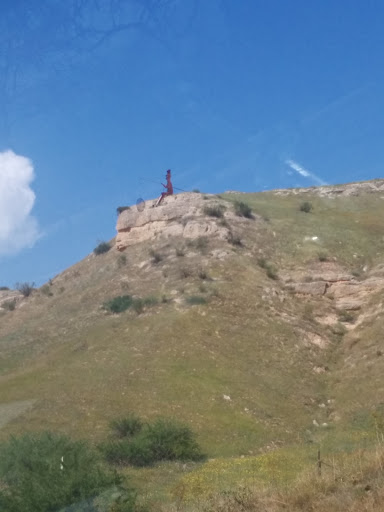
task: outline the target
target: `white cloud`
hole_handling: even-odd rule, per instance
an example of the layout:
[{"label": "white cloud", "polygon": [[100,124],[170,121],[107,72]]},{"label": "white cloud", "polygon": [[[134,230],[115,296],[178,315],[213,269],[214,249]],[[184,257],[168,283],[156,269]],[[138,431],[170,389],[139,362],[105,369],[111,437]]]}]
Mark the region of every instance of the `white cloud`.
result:
[{"label": "white cloud", "polygon": [[296,162],[291,159],[288,159],[284,161],[289,167],[304,177],[313,179],[318,185],[327,185],[327,183],[313,173],[309,171]]},{"label": "white cloud", "polygon": [[35,201],[35,195],[30,185],[34,178],[34,171],[32,163],[28,158],[16,154],[12,151],[8,150],[0,153],[0,255],[10,254],[15,253],[26,247],[31,247],[40,236],[38,224],[36,219],[31,214],[32,209]]}]

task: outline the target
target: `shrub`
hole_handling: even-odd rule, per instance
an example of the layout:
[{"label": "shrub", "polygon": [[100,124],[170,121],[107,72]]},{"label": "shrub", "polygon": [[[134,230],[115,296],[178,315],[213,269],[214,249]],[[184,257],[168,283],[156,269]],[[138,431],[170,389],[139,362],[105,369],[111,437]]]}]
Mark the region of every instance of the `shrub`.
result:
[{"label": "shrub", "polygon": [[320,262],[326,262],[328,260],[328,256],[326,252],[321,251],[321,252],[318,253],[318,258]]},{"label": "shrub", "polygon": [[158,303],[157,298],[150,296],[146,298],[134,298],[129,295],[122,295],[124,296],[119,296],[107,301],[103,305],[104,309],[113,313],[120,313],[125,311],[130,308],[131,308],[138,314],[142,313],[145,306],[152,306]]},{"label": "shrub", "polygon": [[194,193],[200,193],[200,190],[196,188],[191,191]]},{"label": "shrub", "polygon": [[72,504],[84,502],[98,495],[108,488],[121,482],[117,474],[104,470],[96,454],[85,442],[72,440],[65,436],[46,432],[41,434],[27,434],[18,438],[13,437],[0,445],[0,498],[1,510],[12,512],[20,511],[37,512],[53,511]]},{"label": "shrub", "polygon": [[265,269],[267,266],[267,260],[265,258],[261,257],[262,258],[258,258],[257,262],[260,267]]},{"label": "shrub", "polygon": [[11,311],[15,310],[16,306],[16,301],[14,298],[13,300],[9,300],[2,303],[1,306],[2,308],[6,310]]},{"label": "shrub", "polygon": [[195,438],[195,435],[189,427],[169,419],[160,418],[151,424],[149,424],[140,436],[142,440],[147,442],[153,455],[153,459],[157,461],[166,460],[202,460],[204,456]]},{"label": "shrub", "polygon": [[139,315],[140,314],[144,311],[144,305],[145,307],[144,300],[140,298],[135,298],[132,302],[131,308]]},{"label": "shrub", "polygon": [[185,278],[183,279],[190,277],[192,273],[190,269],[185,267],[184,267],[180,269],[180,274],[181,278]]},{"label": "shrub", "polygon": [[149,466],[156,462],[164,460],[201,460],[205,457],[195,439],[195,436],[189,427],[169,419],[159,418],[151,424],[141,425],[140,430],[138,430],[131,435],[125,436],[120,441],[110,441],[103,444],[99,447],[107,461],[114,464],[131,464],[135,466]]},{"label": "shrub", "polygon": [[155,265],[156,264],[162,261],[163,258],[161,254],[152,249],[150,251],[150,256],[152,257],[152,261]]},{"label": "shrub", "polygon": [[336,335],[340,337],[342,337],[347,331],[347,330],[343,324],[339,322],[338,323],[334,325],[331,327],[331,331]]},{"label": "shrub", "polygon": [[198,275],[200,279],[205,280],[209,279],[209,277],[207,273],[204,269],[200,269],[198,273]]},{"label": "shrub", "polygon": [[237,235],[236,235],[231,231],[230,231],[227,238],[227,241],[231,244],[235,246],[242,247],[243,245],[241,238]]},{"label": "shrub", "polygon": [[53,294],[51,290],[49,285],[47,284],[43,286],[42,286],[40,290],[42,293],[43,294],[47,296],[53,296]]},{"label": "shrub", "polygon": [[262,268],[266,270],[266,274],[270,279],[277,280],[278,278],[277,270],[272,264],[268,262],[265,258],[262,257],[257,260],[258,265]]},{"label": "shrub", "polygon": [[339,321],[342,322],[349,323],[353,323],[355,320],[356,319],[354,314],[348,311],[344,310],[342,311],[340,311],[338,315],[339,317]]},{"label": "shrub", "polygon": [[123,438],[130,437],[140,432],[143,426],[143,422],[140,418],[133,414],[129,414],[129,415],[123,418],[115,420],[111,422],[111,427],[117,436],[118,437]]},{"label": "shrub", "polygon": [[113,313],[119,313],[123,312],[128,309],[132,306],[133,300],[132,296],[128,295],[122,295],[124,296],[119,296],[112,299],[108,301],[103,304],[104,309],[105,309]]},{"label": "shrub", "polygon": [[247,204],[243,202],[239,201],[235,201],[234,206],[235,210],[235,214],[241,217],[245,217],[246,218],[251,219],[253,218],[252,211],[251,207]]},{"label": "shrub", "polygon": [[187,299],[186,300],[189,305],[202,305],[207,303],[207,301],[204,297],[196,295],[192,295],[194,296],[187,297]]},{"label": "shrub", "polygon": [[180,257],[184,257],[185,255],[185,253],[183,249],[181,248],[176,248],[176,256]]},{"label": "shrub", "polygon": [[34,281],[33,283],[23,282],[25,283],[17,283],[15,284],[15,288],[25,297],[26,297],[30,296],[34,289],[35,285]]},{"label": "shrub", "polygon": [[213,217],[218,218],[222,218],[224,214],[223,212],[224,208],[222,205],[214,205],[212,206],[208,206],[204,207],[204,214]]},{"label": "shrub", "polygon": [[126,265],[127,261],[127,258],[125,254],[121,254],[118,256],[117,263],[118,268],[120,268]]},{"label": "shrub", "polygon": [[119,215],[123,212],[123,211],[128,210],[131,208],[128,206],[119,206],[121,207],[117,207],[116,211],[118,216]]},{"label": "shrub", "polygon": [[310,202],[306,201],[305,201],[300,204],[300,211],[307,213],[311,212],[313,208],[313,206]]},{"label": "shrub", "polygon": [[115,440],[111,440],[100,444],[98,447],[102,455],[107,462],[111,464],[122,465],[126,465],[130,463],[130,442],[128,438],[124,438],[119,441]]},{"label": "shrub", "polygon": [[5,286],[0,286],[0,291],[8,291],[9,289],[9,287]]},{"label": "shrub", "polygon": [[94,249],[93,251],[95,255],[99,255],[103,254],[107,252],[111,249],[111,245],[107,242],[100,242]]},{"label": "shrub", "polygon": [[274,280],[278,280],[278,276],[276,268],[272,265],[269,264],[266,269],[266,274],[269,278]]}]

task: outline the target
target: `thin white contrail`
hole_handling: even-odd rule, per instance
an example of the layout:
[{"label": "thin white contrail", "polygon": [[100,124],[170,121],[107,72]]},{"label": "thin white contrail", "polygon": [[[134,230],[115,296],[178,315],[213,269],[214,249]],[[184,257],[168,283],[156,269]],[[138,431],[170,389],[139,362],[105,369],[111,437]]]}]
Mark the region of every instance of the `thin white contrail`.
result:
[{"label": "thin white contrail", "polygon": [[307,178],[310,178],[320,185],[327,185],[327,183],[313,173],[303,167],[292,159],[288,159],[284,161],[289,167],[301,175]]}]

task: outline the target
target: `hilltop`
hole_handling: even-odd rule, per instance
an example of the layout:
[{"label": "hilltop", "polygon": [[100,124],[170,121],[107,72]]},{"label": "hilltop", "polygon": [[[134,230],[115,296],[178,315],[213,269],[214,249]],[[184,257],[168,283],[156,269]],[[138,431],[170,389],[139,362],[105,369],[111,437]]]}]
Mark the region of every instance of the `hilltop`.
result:
[{"label": "hilltop", "polygon": [[[135,205],[122,209],[117,220],[117,233],[107,252],[97,255],[93,252],[27,297],[14,290],[0,290],[0,439],[6,439],[11,434],[49,429],[98,442],[106,437],[110,420],[132,411],[147,420],[163,414],[183,421],[192,427],[206,453],[216,460],[244,460],[271,453],[291,454],[293,473],[315,460],[318,446],[333,456],[345,449],[374,445],[383,416],[384,368],[383,316],[384,308],[384,179],[369,182],[247,194],[231,191],[220,195],[185,193],[166,198],[163,205],[155,209],[149,200],[141,212]],[[142,487],[166,500],[181,478],[179,467],[161,466],[156,470],[126,470]],[[112,315],[104,305],[116,296],[128,295],[143,300],[139,309]]]}]

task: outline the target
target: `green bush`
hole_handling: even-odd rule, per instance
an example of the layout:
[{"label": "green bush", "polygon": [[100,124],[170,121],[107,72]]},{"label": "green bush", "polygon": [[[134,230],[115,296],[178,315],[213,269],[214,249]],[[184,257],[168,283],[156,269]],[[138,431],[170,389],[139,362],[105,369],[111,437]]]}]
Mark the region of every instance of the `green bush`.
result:
[{"label": "green bush", "polygon": [[199,446],[191,429],[187,426],[166,418],[159,418],[152,423],[147,425],[147,427],[140,436],[142,440],[146,441],[152,452],[155,461],[166,460],[202,460],[204,456]]},{"label": "green bush", "polygon": [[5,286],[0,286],[0,291],[8,291],[9,289],[9,287]]},{"label": "green bush", "polygon": [[234,206],[235,210],[235,214],[241,217],[252,219],[253,217],[252,211],[251,207],[247,204],[243,202],[239,201],[235,201]]},{"label": "green bush", "polygon": [[257,262],[260,267],[265,269],[267,266],[267,260],[265,258],[261,257],[262,258],[258,258]]},{"label": "green bush", "polygon": [[192,295],[194,296],[187,297],[187,299],[186,300],[189,305],[202,305],[207,303],[207,302],[206,298],[196,295]]},{"label": "green bush", "polygon": [[272,264],[268,262],[265,258],[262,257],[257,260],[258,265],[262,268],[266,270],[266,274],[270,279],[277,280],[278,278],[277,270]]},{"label": "green bush", "polygon": [[355,322],[356,319],[354,314],[348,311],[344,310],[342,311],[340,311],[338,315],[339,319],[340,322],[351,323]]},{"label": "green bush", "polygon": [[222,205],[215,205],[211,206],[205,206],[203,210],[205,215],[217,218],[222,218],[224,214],[223,212],[224,208]]},{"label": "green bush", "polygon": [[195,438],[195,436],[189,427],[169,419],[160,418],[149,424],[142,425],[140,429],[128,437],[124,437],[118,441],[110,441],[101,445],[100,448],[107,461],[114,464],[125,465],[129,464],[140,467],[151,465],[156,462],[166,460],[202,460],[204,456]]},{"label": "green bush", "polygon": [[191,191],[194,193],[200,193],[200,190],[196,188]]},{"label": "green bush", "polygon": [[119,441],[115,440],[111,440],[106,442],[99,445],[99,449],[101,453],[105,459],[109,464],[122,465],[130,465],[130,455],[131,451],[130,444],[130,439],[124,438]]},{"label": "green bush", "polygon": [[345,333],[346,335],[347,330],[343,324],[339,322],[336,324],[335,324],[331,327],[331,331],[336,335],[340,337],[344,336]]},{"label": "green bush", "polygon": [[104,309],[105,309],[113,313],[120,313],[125,311],[131,307],[133,303],[133,299],[132,296],[128,295],[122,295],[124,296],[119,296],[112,299],[108,301],[103,304]]},{"label": "green bush", "polygon": [[300,204],[300,211],[307,213],[311,212],[313,208],[313,206],[310,202],[306,201],[305,201]]},{"label": "green bush", "polygon": [[35,285],[34,281],[33,283],[24,282],[22,283],[16,283],[15,285],[15,289],[16,289],[25,297],[29,297],[32,293],[34,289]]},{"label": "green bush", "polygon": [[135,312],[139,314],[143,311],[146,306],[152,306],[158,304],[158,298],[151,296],[144,298],[134,298],[130,295],[122,295],[124,296],[119,296],[107,301],[103,304],[103,308],[113,313],[120,313],[125,311],[131,307]]},{"label": "green bush", "polygon": [[103,254],[107,252],[111,249],[111,245],[107,242],[101,242],[95,247],[93,251],[95,255],[99,255]]},{"label": "green bush", "polygon": [[63,507],[76,503],[85,506],[76,510],[88,510],[89,500],[98,495],[108,488],[120,483],[120,479],[116,474],[104,469],[97,455],[85,442],[72,440],[65,436],[46,432],[39,434],[27,434],[18,438],[13,437],[0,445],[0,508],[2,512],[47,512],[56,511]]},{"label": "green bush", "polygon": [[112,429],[118,437],[123,438],[132,436],[140,432],[143,426],[143,423],[140,418],[133,414],[131,414],[123,418],[117,419],[111,422],[111,427]]},{"label": "green bush", "polygon": [[276,268],[272,265],[268,265],[268,266],[266,269],[266,273],[269,278],[274,280],[278,280],[278,276]]}]

